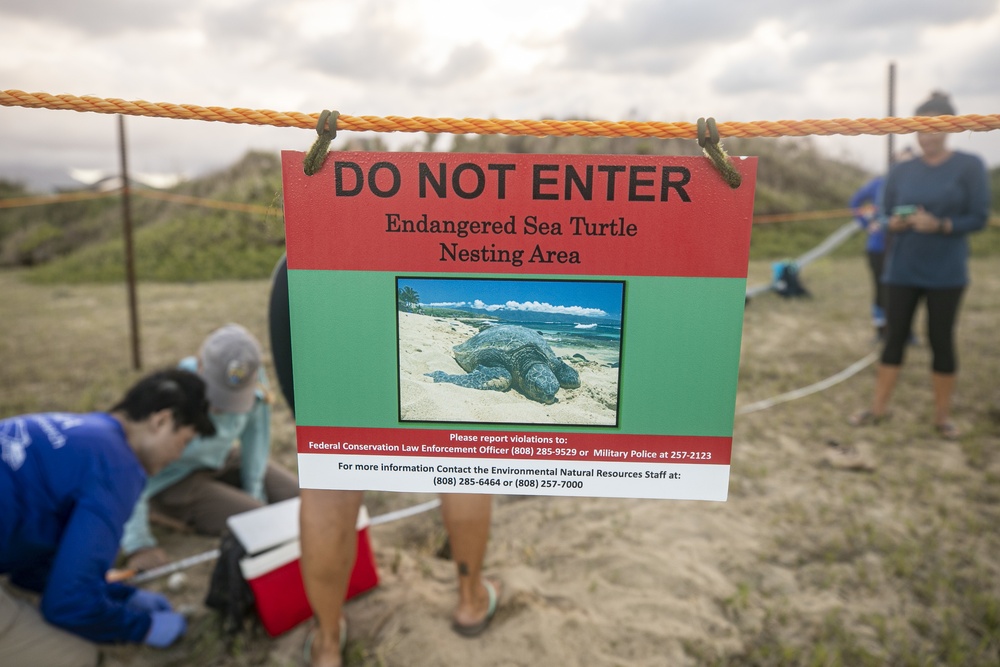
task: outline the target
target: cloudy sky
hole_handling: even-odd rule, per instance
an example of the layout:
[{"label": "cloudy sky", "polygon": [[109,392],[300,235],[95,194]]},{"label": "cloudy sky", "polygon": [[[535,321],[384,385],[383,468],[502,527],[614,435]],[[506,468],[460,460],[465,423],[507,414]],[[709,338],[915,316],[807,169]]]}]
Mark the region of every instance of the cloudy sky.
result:
[{"label": "cloudy sky", "polygon": [[[282,0],[0,0],[0,89],[313,113],[329,107],[351,115],[694,121],[704,115],[723,121],[886,117],[889,62],[897,64],[896,115],[906,116],[936,87],[951,93],[959,113],[1000,114],[1000,0],[839,0],[835,2],[695,0],[509,0],[489,3],[452,0]],[[69,169],[117,169],[117,120],[102,114],[0,107],[0,176],[37,186],[68,178]],[[194,176],[229,164],[250,149],[306,149],[315,135],[308,130],[133,117],[127,119],[131,170]],[[821,150],[877,171],[885,164],[885,137],[816,138]],[[1000,131],[952,135],[951,146],[980,154],[990,166],[1000,165]],[[417,136],[381,135],[395,146],[418,141]],[[914,144],[913,136],[897,138],[897,146]]]}]

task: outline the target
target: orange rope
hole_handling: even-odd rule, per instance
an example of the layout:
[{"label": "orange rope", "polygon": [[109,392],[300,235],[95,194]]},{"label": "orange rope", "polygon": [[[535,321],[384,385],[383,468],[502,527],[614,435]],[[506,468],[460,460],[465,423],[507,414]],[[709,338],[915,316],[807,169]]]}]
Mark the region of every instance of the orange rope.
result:
[{"label": "orange rope", "polygon": [[847,217],[853,217],[853,210],[848,208],[830,210],[803,212],[795,212],[779,214],[766,214],[753,217],[753,224],[765,224],[806,220],[822,220]]},{"label": "orange rope", "polygon": [[[847,208],[843,209],[838,209],[817,211],[795,212],[779,214],[766,214],[753,216],[752,221],[754,225],[779,223],[782,222],[797,222],[811,220],[828,220],[840,218],[853,218],[853,209]],[[992,226],[1000,226],[1000,216],[993,216],[988,219],[988,223]]]},{"label": "orange rope", "polygon": [[[132,189],[129,193],[135,196],[149,199],[171,201],[180,203],[205,207],[266,215],[282,213],[279,207],[222,201],[154,190],[138,189]],[[56,195],[21,197],[0,199],[0,209],[14,208],[40,205],[55,204],[73,201],[95,199],[119,196],[122,188],[100,192],[86,191],[60,194]]]},{"label": "orange rope", "polygon": [[152,190],[132,190],[131,194],[145,198],[169,201],[212,208],[267,215],[281,213],[280,208],[249,204],[213,200],[191,196]]},{"label": "orange rope", "polygon": [[112,196],[117,194],[118,190],[104,192],[97,192],[89,191],[68,193],[56,195],[23,197],[0,199],[0,209],[22,207],[66,202],[73,201],[94,199]]},{"label": "orange rope", "polygon": [[[155,190],[133,189],[130,194],[144,198],[169,201],[212,208],[267,215],[283,214],[279,206],[266,206],[209,199]],[[120,195],[121,188],[103,192],[79,192],[54,195],[0,199],[0,209],[59,203],[78,200],[87,200]],[[849,208],[827,210],[758,215],[753,217],[753,225],[812,220],[826,220],[853,216],[853,210]],[[1000,217],[994,216],[988,222],[993,226],[1000,226]]]},{"label": "orange rope", "polygon": [[[689,122],[586,121],[475,119],[357,116],[340,114],[336,130],[386,132],[416,132],[466,134],[494,134],[546,136],[697,138],[697,125]],[[315,129],[319,114],[157,103],[88,96],[58,95],[6,90],[0,93],[0,106],[39,108],[140,116]],[[958,116],[810,120],[794,120],[717,123],[718,131],[721,137],[769,137],[823,135],[875,135],[935,132],[989,131],[1000,129],[1000,114],[972,115]]]}]

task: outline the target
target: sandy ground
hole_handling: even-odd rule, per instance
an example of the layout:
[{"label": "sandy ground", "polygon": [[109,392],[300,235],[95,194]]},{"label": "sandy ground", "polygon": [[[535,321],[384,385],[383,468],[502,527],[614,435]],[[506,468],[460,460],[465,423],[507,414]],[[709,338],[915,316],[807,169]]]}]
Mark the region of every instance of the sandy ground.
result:
[{"label": "sandy ground", "polygon": [[[504,595],[494,623],[480,639],[464,639],[449,630],[448,619],[455,600],[454,564],[437,556],[444,534],[436,511],[370,529],[382,584],[346,605],[349,624],[348,665],[394,667],[566,665],[591,667],[728,665],[997,664],[998,628],[993,611],[1000,596],[997,523],[1000,519],[1000,390],[996,335],[1000,302],[1000,271],[994,261],[973,262],[973,285],[964,304],[959,333],[962,369],[954,416],[967,435],[957,442],[941,440],[930,426],[929,352],[923,343],[909,350],[888,426],[855,429],[843,417],[866,402],[874,384],[872,368],[816,394],[736,418],[729,500],[725,503],[496,496],[486,571],[504,580]],[[814,298],[787,301],[768,294],[753,301],[746,310],[737,407],[827,379],[874,349],[867,319],[867,275],[861,259],[817,262],[802,275]],[[19,313],[9,321],[0,368],[20,368],[31,358],[45,359],[42,369],[63,368],[64,385],[78,386],[74,358],[121,356],[123,318],[96,327],[95,311],[114,290],[102,288],[38,288],[2,276],[0,311]],[[137,646],[106,649],[107,666],[221,665],[297,665],[308,622],[275,639],[251,631],[230,645],[219,637],[215,615],[201,605],[210,564],[189,569],[186,587],[167,594],[191,611],[191,630],[180,645],[162,652]],[[164,360],[187,353],[215,321],[188,331],[168,326],[172,315],[242,320],[266,342],[263,314],[239,318],[265,302],[267,285],[235,283],[202,288],[151,286],[143,295],[149,355]],[[157,528],[164,545],[178,558],[215,547],[216,540]],[[365,501],[373,515],[425,501],[433,496],[369,492]],[[286,408],[275,414],[275,457],[293,468],[292,423]],[[35,335],[52,309],[67,328],[84,327],[91,335],[73,335],[59,347]],[[46,387],[64,386],[51,382],[20,385],[25,405],[45,404]],[[429,368],[445,368],[449,340],[413,360]],[[753,264],[751,284],[767,279],[768,264]],[[217,297],[210,311],[199,310],[208,290]],[[843,452],[860,452],[867,464],[860,466]],[[567,397],[559,405],[599,399]],[[82,301],[79,322],[67,316]],[[166,590],[162,580],[149,587]]]},{"label": "sandy ground", "polygon": [[453,357],[452,348],[479,333],[479,329],[459,321],[412,313],[400,313],[399,340],[401,416],[406,421],[457,421],[461,422],[593,425],[615,425],[616,419],[618,370],[594,357],[590,350],[566,347],[553,349],[554,354],[580,373],[580,388],[560,388],[556,395],[557,403],[546,405],[532,400],[513,389],[503,392],[472,389],[445,382],[435,382],[427,373],[439,370],[456,375],[466,374]]}]

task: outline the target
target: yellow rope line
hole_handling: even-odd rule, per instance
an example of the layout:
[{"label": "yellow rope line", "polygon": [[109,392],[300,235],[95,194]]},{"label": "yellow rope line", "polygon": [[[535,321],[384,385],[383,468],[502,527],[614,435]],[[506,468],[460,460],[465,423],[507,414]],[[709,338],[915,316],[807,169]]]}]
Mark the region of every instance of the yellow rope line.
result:
[{"label": "yellow rope line", "polygon": [[[154,190],[138,189],[131,189],[130,194],[142,198],[168,201],[211,208],[266,215],[281,214],[281,210],[277,207],[216,200]],[[0,209],[14,208],[62,203],[74,201],[115,197],[121,194],[121,187],[110,190],[97,192],[90,191],[34,196],[0,199]]]},{"label": "yellow rope line", "polygon": [[[154,190],[134,189],[130,191],[132,195],[149,199],[172,201],[184,204],[265,215],[279,215],[284,214],[280,207],[222,201]],[[0,199],[0,209],[23,207],[118,196],[121,192],[121,188],[101,192],[79,192]],[[752,220],[754,225],[813,220],[823,220],[853,216],[853,210],[849,208],[828,210],[756,215]],[[993,226],[1000,226],[1000,217],[994,215],[988,222]]]},{"label": "yellow rope line", "polygon": [[[697,138],[696,123],[680,122],[517,120],[498,119],[353,116],[340,114],[336,130],[386,132],[415,132],[465,134],[496,134],[542,136]],[[0,94],[0,106],[55,109],[138,116],[315,129],[319,114],[215,107],[104,98],[4,90]],[[721,137],[771,137],[821,135],[875,135],[935,132],[989,131],[1000,129],[1000,114],[952,116],[810,120],[792,120],[716,123]]]},{"label": "yellow rope line", "polygon": [[81,192],[67,193],[56,195],[36,196],[20,197],[0,199],[0,209],[32,206],[66,202],[70,201],[87,200],[107,197],[118,194],[118,190],[104,192],[95,192],[89,191]]},{"label": "yellow rope line", "polygon": [[[814,220],[829,220],[839,218],[852,218],[854,214],[851,208],[825,210],[755,215],[752,219],[753,225],[762,225],[786,222],[798,222]],[[987,222],[992,226],[1000,226],[1000,216],[991,216]]]},{"label": "yellow rope line", "polygon": [[853,217],[853,210],[849,208],[804,212],[795,212],[776,214],[769,214],[755,215],[753,218],[753,224],[767,224],[783,222],[810,220],[822,220],[847,217]]},{"label": "yellow rope line", "polygon": [[192,196],[152,190],[132,190],[131,194],[144,198],[169,201],[212,208],[267,215],[281,213],[280,208],[257,205],[206,199]]}]

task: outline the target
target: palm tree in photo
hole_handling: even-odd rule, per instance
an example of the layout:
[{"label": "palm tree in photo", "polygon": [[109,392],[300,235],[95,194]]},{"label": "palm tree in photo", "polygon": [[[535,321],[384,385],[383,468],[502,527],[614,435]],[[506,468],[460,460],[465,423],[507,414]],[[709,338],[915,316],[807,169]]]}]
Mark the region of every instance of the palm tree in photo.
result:
[{"label": "palm tree in photo", "polygon": [[413,312],[419,303],[420,298],[418,293],[411,286],[407,286],[397,290],[397,299],[398,309],[409,312]]}]

